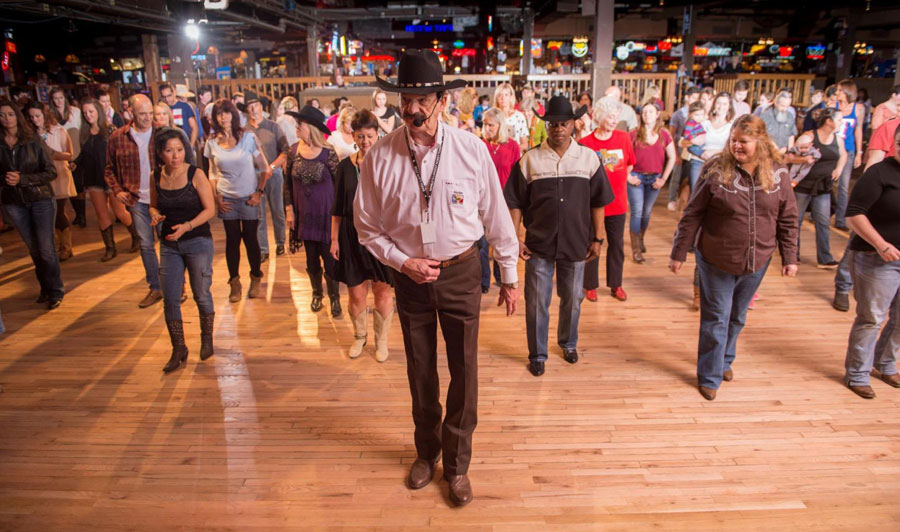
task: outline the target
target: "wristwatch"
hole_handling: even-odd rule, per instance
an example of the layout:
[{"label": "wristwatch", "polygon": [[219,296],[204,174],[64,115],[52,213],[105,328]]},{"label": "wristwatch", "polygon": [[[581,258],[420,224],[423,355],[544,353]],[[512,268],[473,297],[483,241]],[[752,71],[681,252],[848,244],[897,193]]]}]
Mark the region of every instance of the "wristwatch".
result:
[{"label": "wristwatch", "polygon": [[593,240],[593,242],[598,243],[602,245],[605,241],[604,239],[594,237]]},{"label": "wristwatch", "polygon": [[272,170],[274,170],[278,168],[278,166],[274,164],[270,164],[269,167]]},{"label": "wristwatch", "polygon": [[502,283],[499,285],[503,288],[514,289],[518,288],[518,282],[513,282],[515,283]]},{"label": "wristwatch", "polygon": [[263,195],[264,195],[265,192],[264,191],[262,188],[257,188],[255,192],[260,194]]}]

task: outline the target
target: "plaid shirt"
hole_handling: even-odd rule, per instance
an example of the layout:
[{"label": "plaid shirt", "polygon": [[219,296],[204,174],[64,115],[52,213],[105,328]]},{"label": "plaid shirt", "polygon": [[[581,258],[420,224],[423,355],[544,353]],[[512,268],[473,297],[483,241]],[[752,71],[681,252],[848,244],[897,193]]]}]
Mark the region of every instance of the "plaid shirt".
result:
[{"label": "plaid shirt", "polygon": [[[140,157],[137,144],[131,134],[131,126],[129,125],[118,129],[110,135],[107,148],[107,163],[105,173],[105,181],[115,194],[125,191],[131,195],[131,200],[127,205],[132,206],[138,201],[141,181]],[[151,140],[149,146],[149,158],[151,169],[155,166],[155,152],[152,139],[155,129],[151,135]]]}]

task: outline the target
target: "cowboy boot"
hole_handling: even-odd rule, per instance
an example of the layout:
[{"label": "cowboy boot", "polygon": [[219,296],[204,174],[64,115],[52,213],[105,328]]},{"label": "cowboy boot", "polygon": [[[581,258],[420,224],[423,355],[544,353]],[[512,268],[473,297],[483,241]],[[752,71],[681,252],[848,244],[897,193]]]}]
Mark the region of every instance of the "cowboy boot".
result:
[{"label": "cowboy boot", "polygon": [[60,250],[59,253],[59,260],[64,261],[73,257],[71,227],[67,227],[59,231],[59,238],[60,236],[59,245]]},{"label": "cowboy boot", "polygon": [[330,301],[332,317],[340,317],[342,313],[342,309],[340,301],[339,282],[333,279],[326,274],[325,277],[328,294]]},{"label": "cowboy boot", "polygon": [[133,253],[140,251],[141,240],[133,222],[131,225],[126,226],[131,236],[131,245],[128,252]]},{"label": "cowboy boot", "polygon": [[314,272],[308,272],[312,290],[312,300],[310,306],[312,312],[319,312],[323,307],[322,301],[323,297],[322,276],[323,274],[321,270]]},{"label": "cowboy boot", "polygon": [[364,347],[367,342],[367,309],[365,309],[351,319],[354,332],[354,339],[349,350],[349,358],[354,359],[360,356]]},{"label": "cowboy boot", "polygon": [[101,230],[101,234],[105,247],[105,252],[104,256],[100,258],[100,262],[106,262],[116,257],[117,253],[113,230],[113,224],[111,224],[106,228]]},{"label": "cowboy boot", "polygon": [[209,358],[214,355],[213,332],[215,313],[205,314],[201,312],[200,315],[201,337],[201,342],[200,357],[201,361],[207,360]]},{"label": "cowboy boot", "polygon": [[162,370],[167,374],[177,369],[186,361],[188,354],[188,350],[185,344],[183,326],[182,320],[166,320],[166,323],[173,349],[169,360]]},{"label": "cowboy boot", "polygon": [[[58,228],[54,228],[54,237],[55,249],[59,257],[61,254],[62,248],[62,243],[61,232]],[[60,256],[60,261],[63,261]]]},{"label": "cowboy boot", "polygon": [[70,200],[75,213],[75,217],[72,223],[72,225],[83,227],[86,227],[85,206],[85,199],[81,198],[71,198]]},{"label": "cowboy boot", "polygon": [[641,251],[640,242],[640,238],[639,234],[634,232],[630,232],[630,237],[632,254],[634,262],[640,264],[646,262]]},{"label": "cowboy boot", "polygon": [[387,339],[387,335],[394,312],[393,308],[383,317],[376,308],[373,312],[376,349],[376,355],[375,357],[378,362],[384,362],[388,359],[389,353]]},{"label": "cowboy boot", "polygon": [[642,253],[646,253],[647,251],[645,244],[644,238],[647,231],[647,228],[645,228],[640,231],[639,235],[640,249]]},{"label": "cowboy boot", "polygon": [[691,305],[691,309],[696,311],[700,309],[700,287],[694,284],[693,289],[693,300]]},{"label": "cowboy boot", "polygon": [[239,277],[235,277],[228,281],[230,286],[229,302],[234,303],[240,301],[242,296],[242,288],[241,283]]}]

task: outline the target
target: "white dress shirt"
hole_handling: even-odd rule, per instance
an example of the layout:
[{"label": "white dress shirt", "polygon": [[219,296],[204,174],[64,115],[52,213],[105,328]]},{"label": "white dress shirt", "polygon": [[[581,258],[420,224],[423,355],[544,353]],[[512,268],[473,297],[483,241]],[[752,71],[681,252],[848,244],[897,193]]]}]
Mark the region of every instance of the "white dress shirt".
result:
[{"label": "white dress shirt", "polygon": [[[466,251],[485,234],[495,250],[495,257],[501,265],[501,276],[504,283],[517,282],[518,241],[493,162],[484,143],[473,134],[439,124],[434,147],[416,146],[405,127],[398,128],[378,141],[366,155],[361,165],[359,183],[354,203],[354,219],[360,242],[380,261],[399,271],[407,258],[449,259]],[[434,243],[424,243],[420,227],[425,217],[425,200],[410,159],[407,139],[416,155],[424,184],[428,187],[438,150],[443,138],[441,156],[431,199],[430,218],[434,224],[436,237]]]}]

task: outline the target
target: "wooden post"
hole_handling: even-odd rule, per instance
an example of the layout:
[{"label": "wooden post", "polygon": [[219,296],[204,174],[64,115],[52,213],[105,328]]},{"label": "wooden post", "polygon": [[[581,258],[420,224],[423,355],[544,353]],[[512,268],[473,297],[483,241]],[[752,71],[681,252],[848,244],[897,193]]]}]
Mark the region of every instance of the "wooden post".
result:
[{"label": "wooden post", "polygon": [[526,77],[532,73],[532,69],[533,61],[531,53],[531,42],[533,38],[534,22],[534,16],[533,11],[529,8],[525,8],[523,11],[523,22],[524,26],[523,37],[523,44],[522,48],[523,52],[521,74]]},{"label": "wooden post", "polygon": [[142,34],[142,38],[143,60],[144,64],[145,82],[151,93],[151,97],[152,101],[158,101],[159,97],[158,86],[161,81],[161,73],[159,53],[156,34]]},{"label": "wooden post", "polygon": [[316,27],[313,25],[308,28],[307,37],[307,71],[309,76],[319,76],[319,66],[317,46],[318,46],[318,32]]},{"label": "wooden post", "polygon": [[693,4],[684,7],[683,40],[683,46],[682,61],[685,66],[687,75],[689,80],[694,79],[694,55],[695,39],[693,9]]},{"label": "wooden post", "polygon": [[612,45],[614,38],[614,0],[596,0],[596,5],[594,25],[592,67],[592,84],[591,88],[593,100],[597,101],[611,84],[611,69]]}]

